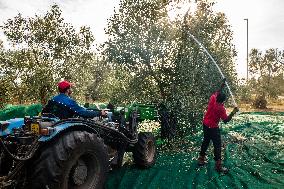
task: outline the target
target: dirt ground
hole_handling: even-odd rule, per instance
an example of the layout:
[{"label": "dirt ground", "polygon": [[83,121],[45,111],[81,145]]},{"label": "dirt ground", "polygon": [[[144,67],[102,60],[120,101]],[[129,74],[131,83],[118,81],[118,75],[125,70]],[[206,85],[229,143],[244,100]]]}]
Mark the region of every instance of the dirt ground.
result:
[{"label": "dirt ground", "polygon": [[[239,103],[238,105],[240,109],[241,112],[284,112],[284,100],[282,100],[280,101],[268,102],[267,109],[257,109],[253,108],[251,104],[247,103]],[[229,111],[232,108],[228,108]]]}]

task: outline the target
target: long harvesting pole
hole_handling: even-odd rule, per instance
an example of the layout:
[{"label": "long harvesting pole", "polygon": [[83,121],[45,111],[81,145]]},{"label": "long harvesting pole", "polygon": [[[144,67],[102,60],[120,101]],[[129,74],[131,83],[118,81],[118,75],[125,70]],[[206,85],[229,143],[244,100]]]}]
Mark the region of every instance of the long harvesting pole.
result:
[{"label": "long harvesting pole", "polygon": [[[225,77],[220,68],[209,52],[207,50],[201,43],[201,42],[198,41],[192,34],[188,32],[188,33],[193,40],[202,48],[213,62],[217,68],[218,70],[221,75],[222,79],[226,78]],[[237,104],[233,95],[229,86],[227,82],[225,82],[226,85],[232,98],[233,104],[236,108],[237,106]]]}]

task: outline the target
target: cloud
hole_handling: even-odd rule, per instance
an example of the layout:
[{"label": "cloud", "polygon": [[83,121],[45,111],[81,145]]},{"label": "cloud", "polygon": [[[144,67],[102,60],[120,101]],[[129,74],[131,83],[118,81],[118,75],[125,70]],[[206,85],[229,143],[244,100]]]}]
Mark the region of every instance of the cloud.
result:
[{"label": "cloud", "polygon": [[4,2],[3,2],[0,0],[0,10],[3,10],[7,8],[7,6],[5,6]]},{"label": "cloud", "polygon": [[284,49],[284,39],[283,35],[284,31],[284,13],[283,9],[284,5],[284,0],[239,0],[219,0],[214,9],[225,13],[232,27],[234,34],[234,43],[238,52],[237,62],[238,66],[237,65],[238,72],[241,76],[245,76],[246,72],[246,34],[247,30],[246,25],[244,18],[248,18],[249,22],[248,32],[249,40],[249,50],[252,48],[256,48],[261,50],[265,50],[269,48],[277,48]]},{"label": "cloud", "polygon": [[26,0],[12,0],[6,1],[0,0],[1,5],[6,9],[0,11],[0,24],[1,24],[8,19],[13,17],[20,13],[25,17],[31,17],[35,15],[42,15],[46,13],[54,3],[58,4],[62,11],[62,15],[66,22],[71,23],[75,28],[79,29],[80,26],[90,26],[91,30],[94,34],[97,42],[101,43],[105,41],[106,37],[104,33],[104,29],[107,25],[107,20],[113,13],[115,7],[118,7],[119,1],[120,0],[60,0],[62,1],[56,0],[32,0],[34,1]]},{"label": "cloud", "polygon": [[[282,0],[232,0],[218,0],[214,7],[214,10],[224,12],[227,16],[234,32],[234,43],[238,52],[237,65],[238,72],[244,75],[246,72],[246,23],[243,18],[249,18],[249,49],[254,48],[258,48],[264,50],[268,48],[277,48],[284,49],[284,39],[283,35],[284,31],[284,11],[282,10],[284,6],[284,1]],[[90,26],[91,30],[94,34],[97,43],[102,43],[107,39],[103,29],[107,26],[107,19],[111,17],[115,8],[118,8],[119,0],[31,0],[0,0],[0,25],[9,18],[12,18],[19,13],[26,17],[30,17],[36,15],[42,15],[46,13],[54,3],[58,4],[62,11],[62,14],[66,22],[70,23],[77,29],[81,26]],[[0,32],[0,39],[3,39],[3,33]]]}]

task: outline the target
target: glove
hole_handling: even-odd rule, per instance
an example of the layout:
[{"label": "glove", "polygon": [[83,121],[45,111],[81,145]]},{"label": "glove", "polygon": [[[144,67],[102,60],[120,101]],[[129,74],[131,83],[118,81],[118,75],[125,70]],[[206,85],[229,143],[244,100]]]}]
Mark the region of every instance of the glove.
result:
[{"label": "glove", "polygon": [[106,111],[105,110],[101,110],[101,115],[102,117],[106,117],[107,115]]}]

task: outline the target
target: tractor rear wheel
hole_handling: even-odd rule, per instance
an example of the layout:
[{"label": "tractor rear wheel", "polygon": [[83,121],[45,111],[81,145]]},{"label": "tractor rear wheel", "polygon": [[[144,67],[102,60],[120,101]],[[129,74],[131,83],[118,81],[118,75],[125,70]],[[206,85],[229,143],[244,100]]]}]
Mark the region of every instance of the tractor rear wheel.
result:
[{"label": "tractor rear wheel", "polygon": [[103,188],[104,182],[105,181],[108,169],[108,155],[103,140],[94,134],[84,131],[74,131],[65,134],[52,143],[45,149],[43,149],[39,157],[34,163],[32,173],[31,171],[32,176],[30,182],[30,188],[37,189],[49,188],[50,189],[87,189],[91,188],[98,189]]},{"label": "tractor rear wheel", "polygon": [[135,164],[142,168],[146,168],[150,167],[154,165],[156,160],[156,142],[154,137],[152,133],[148,132],[142,132],[138,134],[138,141],[135,145],[133,152],[133,156]]}]

